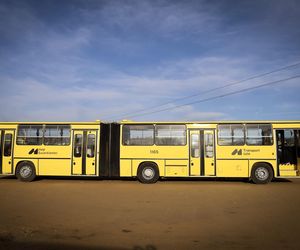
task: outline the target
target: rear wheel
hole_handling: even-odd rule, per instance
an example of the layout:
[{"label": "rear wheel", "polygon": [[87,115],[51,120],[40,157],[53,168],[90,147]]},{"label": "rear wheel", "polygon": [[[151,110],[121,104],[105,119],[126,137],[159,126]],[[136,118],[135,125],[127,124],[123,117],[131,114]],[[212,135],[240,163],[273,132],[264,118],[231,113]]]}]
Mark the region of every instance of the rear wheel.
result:
[{"label": "rear wheel", "polygon": [[17,166],[16,173],[16,177],[20,180],[25,182],[29,182],[34,180],[36,176],[36,173],[34,165],[30,162],[22,162]]},{"label": "rear wheel", "polygon": [[159,178],[159,172],[158,168],[155,164],[151,163],[144,163],[139,166],[137,176],[138,180],[143,183],[156,183]]},{"label": "rear wheel", "polygon": [[273,178],[273,172],[271,168],[268,164],[263,163],[255,165],[252,169],[251,178],[251,180],[256,184],[265,184],[270,182]]}]

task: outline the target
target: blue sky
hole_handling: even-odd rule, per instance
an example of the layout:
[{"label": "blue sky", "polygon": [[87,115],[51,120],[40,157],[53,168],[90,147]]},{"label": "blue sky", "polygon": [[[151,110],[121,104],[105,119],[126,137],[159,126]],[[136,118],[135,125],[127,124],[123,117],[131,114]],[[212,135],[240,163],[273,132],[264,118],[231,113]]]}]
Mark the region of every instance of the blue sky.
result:
[{"label": "blue sky", "polygon": [[[300,61],[300,2],[295,0],[253,1],[128,1],[80,1],[76,0],[62,1],[11,1],[0,0],[0,121],[67,121],[117,120],[129,118],[137,121],[164,120],[197,120],[276,119],[300,119],[300,78],[284,82],[271,86],[218,99],[144,116],[132,117],[125,114],[194,94],[206,92],[205,91],[295,63]],[[174,103],[170,103],[162,108],[170,107],[258,85],[267,82],[286,78],[300,74],[300,66],[293,68],[234,86]]]}]

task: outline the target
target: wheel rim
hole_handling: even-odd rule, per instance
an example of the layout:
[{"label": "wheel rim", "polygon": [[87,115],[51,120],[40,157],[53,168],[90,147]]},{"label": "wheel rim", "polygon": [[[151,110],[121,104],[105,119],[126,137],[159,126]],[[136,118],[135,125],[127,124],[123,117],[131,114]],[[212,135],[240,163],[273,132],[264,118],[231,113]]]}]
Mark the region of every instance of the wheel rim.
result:
[{"label": "wheel rim", "polygon": [[150,168],[144,168],[142,174],[143,178],[147,180],[149,180],[153,179],[153,178],[155,174],[154,169],[149,167]]},{"label": "wheel rim", "polygon": [[263,181],[267,180],[269,176],[269,172],[266,168],[262,167],[260,167],[256,169],[255,174],[256,178],[262,181]]},{"label": "wheel rim", "polygon": [[23,166],[20,170],[20,174],[22,178],[27,178],[31,176],[32,172],[32,170],[30,166]]}]

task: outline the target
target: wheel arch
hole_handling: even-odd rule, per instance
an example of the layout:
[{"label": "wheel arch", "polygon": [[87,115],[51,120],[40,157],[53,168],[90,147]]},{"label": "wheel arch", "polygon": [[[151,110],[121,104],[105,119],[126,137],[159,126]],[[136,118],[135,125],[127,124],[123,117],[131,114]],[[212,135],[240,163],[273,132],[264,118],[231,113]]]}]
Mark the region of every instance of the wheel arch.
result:
[{"label": "wheel arch", "polygon": [[151,165],[157,168],[158,173],[160,176],[160,172],[158,164],[154,161],[152,161],[146,160],[148,161],[144,161],[140,162],[138,166],[136,176],[138,173],[140,168],[144,166],[145,165]]},{"label": "wheel arch", "polygon": [[21,164],[26,163],[31,164],[35,169],[36,175],[38,175],[38,160],[36,159],[18,159],[18,161],[14,161],[14,174],[16,174],[17,169]]},{"label": "wheel arch", "polygon": [[[251,173],[249,179],[252,182],[256,184],[266,184],[270,182],[274,179],[275,175],[274,174],[275,172],[272,164],[268,162],[264,161],[259,161],[254,163],[251,169]],[[257,174],[256,170],[260,168],[265,168],[268,172],[269,170],[269,176],[266,176],[266,178],[264,178],[264,175],[260,177]],[[261,173],[265,172],[260,170]]]},{"label": "wheel arch", "polygon": [[249,172],[250,172],[250,177],[251,179],[251,175],[254,168],[261,165],[268,165],[270,168],[272,172],[274,178],[275,176],[275,171],[273,166],[270,162],[264,161],[257,161],[253,163]]},{"label": "wheel arch", "polygon": [[22,160],[18,161],[16,165],[14,174],[16,175],[18,169],[21,165],[25,163],[26,164],[30,164],[35,170],[36,176],[37,174],[37,168],[33,161],[29,160]]},{"label": "wheel arch", "polygon": [[30,164],[31,165],[36,168],[34,163],[30,160],[23,160],[19,161],[16,165],[16,168],[20,166],[19,165],[23,164],[24,163]]}]

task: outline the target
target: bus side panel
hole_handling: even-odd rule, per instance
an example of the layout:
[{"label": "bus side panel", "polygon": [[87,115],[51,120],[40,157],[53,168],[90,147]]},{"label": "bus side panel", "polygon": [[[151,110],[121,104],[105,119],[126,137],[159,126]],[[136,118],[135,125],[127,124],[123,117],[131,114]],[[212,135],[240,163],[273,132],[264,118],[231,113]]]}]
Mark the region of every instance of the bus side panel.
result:
[{"label": "bus side panel", "polygon": [[237,160],[233,159],[235,160],[218,160],[217,165],[217,176],[220,177],[248,177],[249,175],[249,171],[248,160]]},{"label": "bus side panel", "polygon": [[71,174],[71,163],[70,159],[39,159],[39,175],[56,176],[70,176]]},{"label": "bus side panel", "polygon": [[120,162],[120,176],[123,177],[131,177],[132,175],[132,160],[130,159],[121,159]]}]

